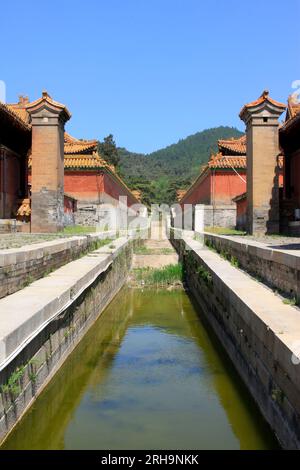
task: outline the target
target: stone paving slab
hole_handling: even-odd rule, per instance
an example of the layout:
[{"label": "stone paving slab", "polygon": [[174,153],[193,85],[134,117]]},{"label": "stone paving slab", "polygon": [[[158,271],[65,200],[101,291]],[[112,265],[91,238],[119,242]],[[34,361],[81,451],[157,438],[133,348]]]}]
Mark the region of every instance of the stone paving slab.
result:
[{"label": "stone paving slab", "polygon": [[84,245],[88,243],[88,239],[94,241],[109,238],[109,232],[101,232],[89,235],[75,236],[37,243],[27,245],[17,248],[13,248],[0,250],[0,267],[8,266],[8,265],[20,263],[41,258],[46,255],[52,255],[58,252]]},{"label": "stone paving slab", "polygon": [[108,266],[129,241],[123,237],[113,242],[114,248],[103,247],[88,255],[65,265],[45,277],[34,282],[22,290],[0,300],[0,367],[31,338],[35,335],[37,331],[46,322],[50,320],[61,311],[101,273],[106,270]]},{"label": "stone paving slab", "polygon": [[246,235],[242,236],[237,236],[237,237],[244,239],[248,241],[253,241],[269,246],[281,246],[284,250],[284,247],[294,246],[298,246],[298,249],[300,249],[300,237],[289,236],[279,235],[262,235],[258,236],[252,235]]}]

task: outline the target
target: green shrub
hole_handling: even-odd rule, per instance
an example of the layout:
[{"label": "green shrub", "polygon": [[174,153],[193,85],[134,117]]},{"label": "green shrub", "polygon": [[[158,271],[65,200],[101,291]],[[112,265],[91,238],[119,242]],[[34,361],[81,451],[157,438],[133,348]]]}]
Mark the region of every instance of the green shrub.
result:
[{"label": "green shrub", "polygon": [[139,268],[134,270],[134,273],[137,280],[141,282],[146,286],[155,285],[163,286],[165,285],[169,285],[175,282],[181,282],[183,278],[183,268],[181,263],[172,265],[172,264],[165,266],[161,268]]},{"label": "green shrub", "polygon": [[212,274],[203,266],[201,265],[197,268],[196,272],[198,275],[200,279],[202,279],[207,286],[211,286],[213,282]]}]

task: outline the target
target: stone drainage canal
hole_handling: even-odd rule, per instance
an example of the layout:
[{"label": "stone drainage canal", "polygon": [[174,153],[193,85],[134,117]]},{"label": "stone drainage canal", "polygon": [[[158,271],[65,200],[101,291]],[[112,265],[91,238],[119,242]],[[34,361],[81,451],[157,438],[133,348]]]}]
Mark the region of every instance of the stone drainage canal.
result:
[{"label": "stone drainage canal", "polygon": [[189,296],[181,289],[170,291],[124,287],[85,336],[4,443],[1,449],[245,449],[271,449],[277,447],[277,443],[270,429],[264,421],[254,403],[210,329],[203,321],[201,313]]}]

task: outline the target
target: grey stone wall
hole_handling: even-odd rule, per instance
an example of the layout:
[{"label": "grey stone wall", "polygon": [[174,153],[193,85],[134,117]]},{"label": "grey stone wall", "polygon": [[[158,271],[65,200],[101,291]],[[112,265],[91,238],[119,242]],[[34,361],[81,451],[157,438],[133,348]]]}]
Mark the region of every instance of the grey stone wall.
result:
[{"label": "grey stone wall", "polygon": [[32,210],[31,223],[33,232],[55,232],[63,229],[64,213],[64,199],[63,187],[59,187],[56,191],[48,189],[46,187],[41,189],[41,191],[32,193]]},{"label": "grey stone wall", "polygon": [[[193,207],[193,228],[195,231],[203,229],[199,224],[201,225],[202,221],[202,213],[203,211],[204,227],[222,227],[235,228],[236,224],[236,204],[232,205],[214,206],[206,204],[198,204]],[[184,227],[187,231],[193,229],[187,225]]]},{"label": "grey stone wall", "polygon": [[236,224],[236,205],[230,206],[218,206],[206,205],[204,211],[204,226],[218,226],[223,227],[234,228]]},{"label": "grey stone wall", "polygon": [[64,212],[63,221],[65,227],[67,226],[71,226],[75,225],[75,213],[71,212]]},{"label": "grey stone wall", "polygon": [[97,209],[98,205],[94,204],[91,204],[82,206],[78,205],[77,211],[74,213],[75,223],[76,225],[89,226],[95,226],[98,224],[99,220]]},{"label": "grey stone wall", "polygon": [[0,234],[3,233],[13,233],[21,231],[22,223],[18,221],[15,219],[0,219]]},{"label": "grey stone wall", "polygon": [[226,254],[232,256],[237,260],[240,267],[256,278],[262,281],[271,287],[290,297],[295,297],[300,300],[300,257],[289,252],[265,246],[258,242],[240,239],[236,240],[231,237],[222,236],[210,234],[205,234],[204,238],[205,242],[215,249],[217,252]]},{"label": "grey stone wall", "polygon": [[[267,308],[263,298],[260,303],[256,301],[256,310],[251,309],[247,303],[243,300],[243,296],[230,287],[230,277],[233,270],[238,271],[225,261],[230,272],[228,277],[224,276],[224,265],[220,266],[220,271],[211,269],[212,264],[208,261],[219,255],[210,252],[206,256],[207,250],[201,250],[200,244],[194,241],[185,243],[185,240],[173,240],[174,245],[179,253],[186,269],[186,281],[202,310],[203,315],[213,329],[231,360],[256,402],[263,415],[268,422],[284,448],[289,449],[300,449],[300,389],[298,367],[291,361],[292,351],[286,343],[281,339],[282,330],[277,332],[272,328],[264,323],[259,313]],[[293,307],[283,306],[287,308],[286,314],[292,310],[294,319],[298,316]],[[237,271],[238,282],[246,275]],[[191,244],[197,245],[191,249]]]},{"label": "grey stone wall", "polygon": [[110,234],[108,231],[103,233],[86,235],[86,236],[75,237],[25,246],[17,249],[0,250],[0,299],[23,288],[30,283],[40,278],[63,265],[79,257],[90,249],[93,249],[98,240],[109,238]]},{"label": "grey stone wall", "polygon": [[221,227],[235,228],[236,224],[237,211],[236,210],[236,204],[232,205],[216,205],[216,206],[204,204],[198,204],[193,206],[191,210],[185,208],[184,217],[180,214],[172,213],[172,226],[179,228],[183,228],[182,225],[184,222],[184,230],[200,230],[203,228],[197,225],[202,223],[200,214],[203,210],[203,215],[204,227],[220,226]]},{"label": "grey stone wall", "polygon": [[[115,213],[110,209],[117,206],[115,204],[111,204],[107,203],[95,204],[85,204],[79,203],[77,210],[74,214],[75,224],[79,225],[96,227],[99,223],[102,228],[106,226],[110,228],[118,226],[117,228],[126,228],[122,226],[127,223],[129,224],[130,220],[136,218],[136,214],[130,217],[130,213],[125,210],[120,212]],[[121,224],[123,220],[124,224]]]}]

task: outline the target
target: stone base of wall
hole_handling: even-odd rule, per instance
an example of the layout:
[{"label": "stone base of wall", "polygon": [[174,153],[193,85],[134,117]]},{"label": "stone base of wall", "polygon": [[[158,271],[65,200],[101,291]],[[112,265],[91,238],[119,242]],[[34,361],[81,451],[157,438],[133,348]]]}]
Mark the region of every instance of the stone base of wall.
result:
[{"label": "stone base of wall", "polygon": [[[81,339],[123,285],[125,281],[132,262],[132,241],[125,243],[110,266],[66,309],[47,325],[0,373],[1,394],[0,399],[0,442],[5,437],[40,393]],[[17,372],[19,378],[13,384],[12,379]]]},{"label": "stone base of wall", "polygon": [[[207,227],[217,226],[230,228],[234,228],[236,225],[236,205],[219,205],[215,206],[209,205],[201,205],[204,211],[204,226]],[[196,211],[199,206],[195,206],[195,211]],[[196,232],[198,229],[195,225]]]},{"label": "stone base of wall", "polygon": [[[120,214],[118,212],[116,219],[114,216],[116,215],[111,212],[111,207],[115,207],[116,200],[113,204],[108,205],[106,204],[85,204],[79,203],[77,210],[74,214],[74,218],[75,224],[85,226],[99,226],[103,228],[106,227],[115,227],[117,222],[120,225],[122,225],[122,219],[126,225],[127,218],[129,218],[129,214],[127,214],[126,210]],[[132,217],[135,218],[136,214]]]},{"label": "stone base of wall", "polygon": [[22,226],[29,227],[30,227],[30,224],[20,222],[15,219],[0,219],[0,234],[3,233],[12,233],[25,231],[29,232],[29,230],[24,230]]},{"label": "stone base of wall", "polygon": [[75,225],[75,214],[72,212],[66,212],[64,213],[63,222],[65,227],[67,226],[71,226]]},{"label": "stone base of wall", "polygon": [[74,215],[75,223],[76,225],[89,226],[96,226],[99,222],[99,218],[97,212],[97,205],[93,204],[89,205],[86,205],[82,206],[78,205],[77,210]]},{"label": "stone base of wall", "polygon": [[39,192],[32,192],[31,201],[32,210],[31,219],[31,231],[38,233],[45,233],[58,232],[64,229],[64,195],[62,186],[56,190],[50,190],[46,188],[42,188]]},{"label": "stone base of wall", "polygon": [[268,206],[266,207],[256,207],[251,210],[251,206],[247,208],[247,231],[251,234],[279,234],[279,214],[278,209],[276,210],[272,207]]}]

